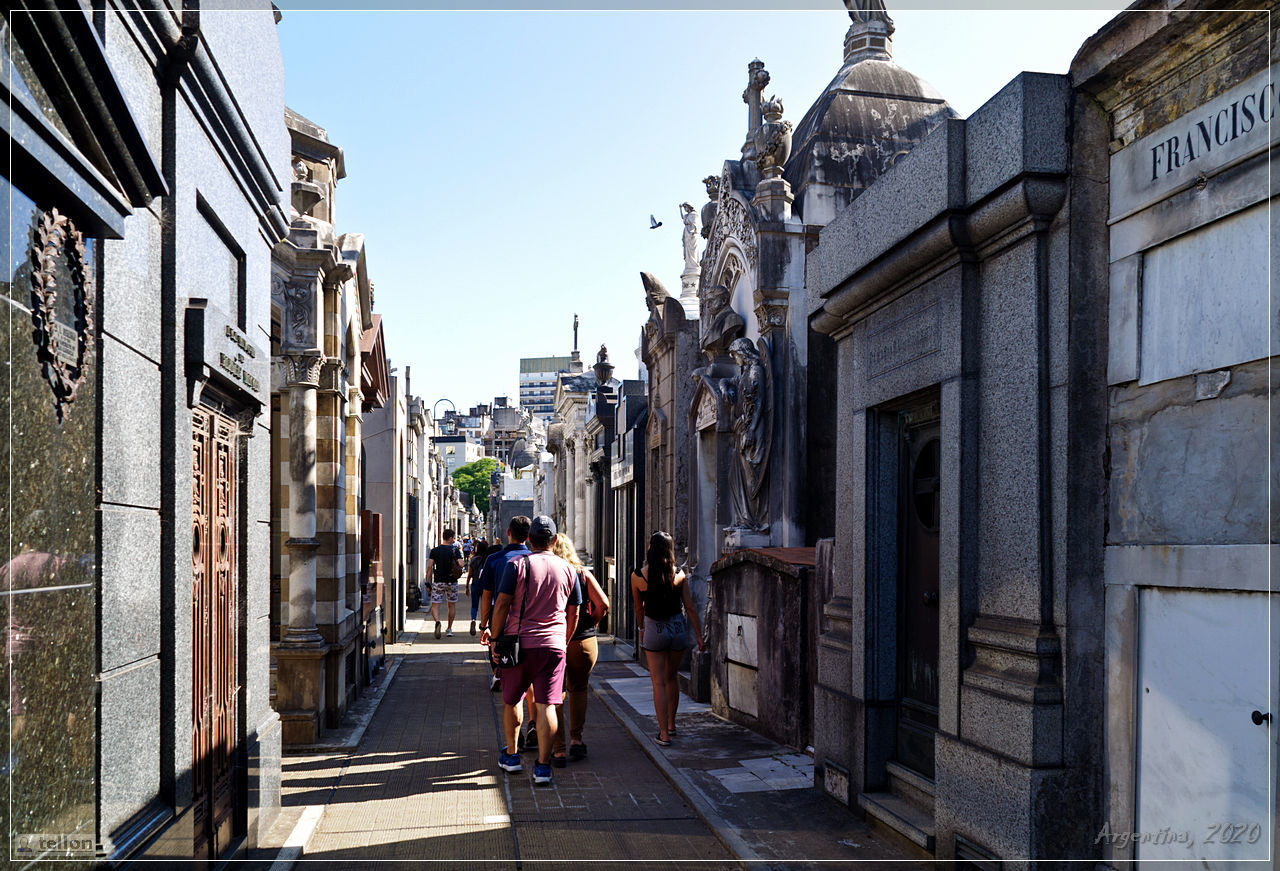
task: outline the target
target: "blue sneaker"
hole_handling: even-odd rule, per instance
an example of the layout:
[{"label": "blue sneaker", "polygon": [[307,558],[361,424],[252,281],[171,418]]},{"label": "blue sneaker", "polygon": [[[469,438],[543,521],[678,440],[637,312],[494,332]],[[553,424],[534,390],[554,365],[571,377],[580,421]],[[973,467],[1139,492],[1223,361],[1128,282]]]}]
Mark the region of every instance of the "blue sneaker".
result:
[{"label": "blue sneaker", "polygon": [[534,763],[534,771],[533,780],[535,784],[550,784],[552,780],[551,764]]},{"label": "blue sneaker", "polygon": [[507,748],[503,747],[500,751],[498,764],[501,769],[509,773],[518,773],[522,771],[522,763],[519,755],[511,754],[506,753]]}]

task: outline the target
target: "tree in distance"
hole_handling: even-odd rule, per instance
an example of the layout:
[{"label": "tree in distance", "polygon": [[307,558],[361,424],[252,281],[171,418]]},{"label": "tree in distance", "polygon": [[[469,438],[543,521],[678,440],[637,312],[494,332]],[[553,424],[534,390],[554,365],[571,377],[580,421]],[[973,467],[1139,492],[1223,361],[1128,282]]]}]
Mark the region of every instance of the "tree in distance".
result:
[{"label": "tree in distance", "polygon": [[482,515],[487,517],[489,509],[490,474],[498,468],[497,459],[485,457],[457,468],[453,473],[453,480],[459,489],[471,495]]}]

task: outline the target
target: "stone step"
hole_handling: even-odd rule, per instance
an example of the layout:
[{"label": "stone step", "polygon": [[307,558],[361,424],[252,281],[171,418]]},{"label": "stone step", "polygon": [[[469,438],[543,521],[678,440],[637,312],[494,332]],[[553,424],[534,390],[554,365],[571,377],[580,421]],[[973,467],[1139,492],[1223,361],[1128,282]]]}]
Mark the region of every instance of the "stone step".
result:
[{"label": "stone step", "polygon": [[925,851],[932,853],[935,848],[935,830],[933,817],[899,796],[886,792],[880,793],[863,793],[858,796],[858,804],[869,817],[897,833]]},{"label": "stone step", "polygon": [[891,761],[885,764],[889,780],[889,792],[914,805],[931,817],[934,809],[934,781],[896,762]]}]

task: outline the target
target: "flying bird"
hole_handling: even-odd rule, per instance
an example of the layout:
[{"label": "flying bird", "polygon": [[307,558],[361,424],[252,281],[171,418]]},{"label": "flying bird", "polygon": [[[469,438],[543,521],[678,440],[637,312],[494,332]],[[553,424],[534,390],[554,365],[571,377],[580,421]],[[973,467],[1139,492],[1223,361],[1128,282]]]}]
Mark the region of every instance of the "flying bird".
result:
[{"label": "flying bird", "polygon": [[649,229],[655,229],[662,226],[662,222],[656,220],[654,215],[652,213],[650,216],[650,225]]}]

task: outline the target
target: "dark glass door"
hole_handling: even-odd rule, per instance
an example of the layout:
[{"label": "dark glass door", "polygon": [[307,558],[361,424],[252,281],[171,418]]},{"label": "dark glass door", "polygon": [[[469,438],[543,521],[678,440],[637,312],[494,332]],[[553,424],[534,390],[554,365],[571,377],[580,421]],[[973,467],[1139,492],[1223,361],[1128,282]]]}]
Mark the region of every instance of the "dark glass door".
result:
[{"label": "dark glass door", "polygon": [[938,622],[939,554],[938,548],[940,460],[939,421],[916,422],[921,415],[903,415],[900,428],[900,455],[902,459],[899,493],[899,606],[897,756],[900,763],[931,779],[934,774],[934,735],[938,726]]}]

